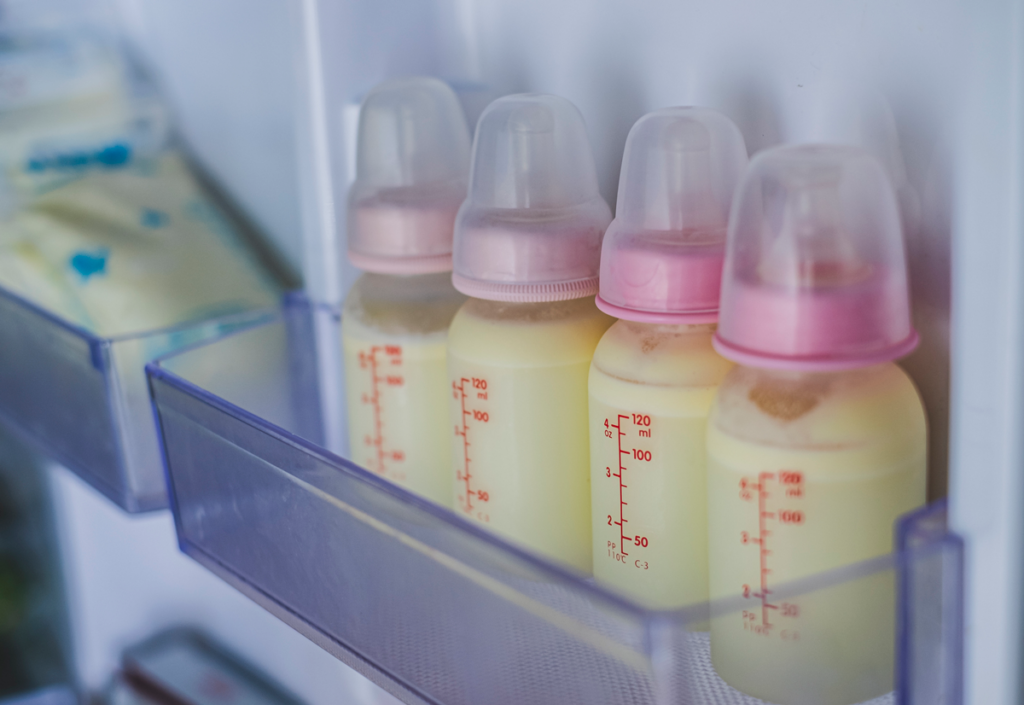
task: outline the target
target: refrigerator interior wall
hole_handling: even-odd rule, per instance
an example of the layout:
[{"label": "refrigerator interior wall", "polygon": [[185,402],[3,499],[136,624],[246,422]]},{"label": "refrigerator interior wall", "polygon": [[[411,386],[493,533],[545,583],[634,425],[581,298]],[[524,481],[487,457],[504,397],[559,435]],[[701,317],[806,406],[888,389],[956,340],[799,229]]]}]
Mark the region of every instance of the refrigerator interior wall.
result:
[{"label": "refrigerator interior wall", "polygon": [[108,0],[114,9],[114,24],[142,64],[153,76],[174,111],[175,127],[184,137],[191,156],[228,192],[270,239],[291,268],[299,271],[303,257],[297,177],[296,75],[294,15],[287,0],[231,1],[211,3],[200,0]]},{"label": "refrigerator interior wall", "polygon": [[[915,309],[924,344],[906,363],[926,399],[932,431],[932,494],[943,492],[946,449],[951,445],[951,521],[968,541],[968,691],[971,703],[1015,702],[1020,634],[1020,515],[1021,414],[1021,267],[1021,97],[1017,72],[1024,30],[1019,4],[1004,0],[973,6],[951,0],[841,2],[737,0],[635,3],[521,0],[386,0],[370,3],[319,0],[203,3],[198,0],[118,0],[129,33],[156,69],[178,109],[184,136],[210,169],[303,267],[308,289],[318,300],[337,301],[343,291],[338,237],[343,235],[346,154],[341,119],[344,106],[382,78],[416,72],[487,83],[498,93],[527,90],[561,93],[576,103],[587,119],[606,198],[613,200],[622,145],[631,122],[649,109],[693,102],[720,109],[740,124],[751,152],[785,141],[827,140],[859,143],[881,156],[899,189],[911,256]],[[948,364],[953,357],[955,384],[950,394]],[[950,341],[951,305],[957,327]]]}]

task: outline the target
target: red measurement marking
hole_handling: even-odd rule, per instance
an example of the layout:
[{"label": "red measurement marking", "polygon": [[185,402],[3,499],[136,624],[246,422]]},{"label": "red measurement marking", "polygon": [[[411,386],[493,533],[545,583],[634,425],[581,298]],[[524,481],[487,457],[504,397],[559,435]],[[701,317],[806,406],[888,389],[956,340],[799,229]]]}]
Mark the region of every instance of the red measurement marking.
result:
[{"label": "red measurement marking", "polygon": [[362,402],[371,405],[373,417],[373,434],[367,438],[368,444],[375,450],[371,465],[376,472],[384,475],[388,469],[388,461],[401,462],[405,457],[404,451],[397,449],[387,449],[384,432],[382,387],[400,387],[404,385],[404,378],[399,374],[382,374],[381,369],[386,363],[393,367],[402,367],[402,347],[397,345],[387,345],[385,346],[372,346],[368,352],[360,351],[359,357],[360,367],[370,371],[371,391],[369,396],[364,395]]},{"label": "red measurement marking", "polygon": [[[774,480],[779,486],[778,496],[789,499],[802,497],[802,472],[782,471],[777,474],[772,472],[759,473],[756,484],[743,477],[740,482],[740,498],[750,501],[756,491],[758,511],[758,535],[754,537],[743,531],[740,536],[741,544],[756,544],[759,549],[759,591],[751,592],[748,585],[743,586],[743,597],[758,599],[761,604],[761,617],[762,627],[766,630],[773,626],[769,619],[770,610],[778,610],[779,606],[771,603],[770,598],[769,577],[772,571],[769,566],[769,558],[772,553],[769,547],[773,531],[768,528],[768,522],[775,521],[786,524],[801,525],[804,520],[803,511],[780,507],[771,512],[768,507],[768,501],[773,498],[775,493],[769,491],[769,483]],[[783,604],[783,616],[792,617],[798,616],[798,609],[795,605]]]},{"label": "red measurement marking", "polygon": [[[609,544],[610,556],[628,566],[628,562],[622,559],[631,554],[625,549],[625,543],[629,542],[637,548],[646,548],[649,544],[649,538],[639,535],[631,536],[626,534],[626,524],[630,522],[626,517],[628,503],[625,498],[628,486],[625,482],[627,467],[627,461],[632,460],[638,464],[650,461],[652,457],[651,451],[623,447],[623,439],[628,435],[627,430],[631,423],[638,438],[651,438],[651,419],[649,415],[635,414],[617,414],[615,424],[611,424],[609,419],[605,420],[605,436],[616,440],[617,458],[617,472],[612,474],[610,466],[606,475],[617,479],[619,502],[617,522],[612,515],[608,515],[608,524],[619,528],[618,556]],[[641,567],[638,561],[636,567]],[[611,429],[615,429],[614,436]]]},{"label": "red measurement marking", "polygon": [[624,491],[627,487],[624,483],[623,475],[626,468],[622,461],[624,455],[630,455],[632,451],[622,449],[622,439],[625,434],[621,427],[623,419],[630,419],[628,415],[619,414],[617,417],[617,423],[611,426],[617,430],[618,466],[618,471],[617,476],[619,483],[619,520],[615,524],[619,527],[620,533],[620,551],[623,556],[629,555],[625,548],[625,541],[630,540],[625,534],[625,524],[629,522],[625,517],[625,508],[627,504],[624,499]]},{"label": "red measurement marking", "polygon": [[[455,435],[462,437],[463,455],[463,467],[457,478],[463,483],[465,496],[461,508],[467,513],[472,513],[475,507],[473,501],[474,496],[479,502],[484,503],[490,500],[489,492],[483,490],[475,489],[472,482],[473,476],[470,468],[472,459],[471,454],[470,430],[473,423],[489,423],[489,415],[485,410],[468,408],[467,399],[487,400],[488,396],[486,379],[478,378],[461,378],[458,382],[452,382],[453,394],[460,404],[460,423],[455,428]],[[477,518],[488,522],[488,515],[477,512]]]}]

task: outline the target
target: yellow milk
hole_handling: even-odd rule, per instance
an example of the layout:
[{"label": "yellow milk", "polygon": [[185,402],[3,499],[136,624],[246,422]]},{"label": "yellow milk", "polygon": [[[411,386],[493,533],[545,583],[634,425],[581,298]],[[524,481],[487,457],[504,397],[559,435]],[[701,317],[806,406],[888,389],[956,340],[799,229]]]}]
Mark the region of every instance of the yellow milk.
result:
[{"label": "yellow milk", "polygon": [[587,408],[587,379],[594,348],[613,319],[598,311],[591,297],[562,302],[518,304],[469,299],[453,320],[449,335],[448,362],[452,419],[448,434],[453,438],[456,506],[464,515],[532,549],[588,572],[591,568],[590,487]]},{"label": "yellow milk", "polygon": [[404,277],[365,273],[355,284],[346,301],[342,324],[351,460],[446,507],[452,505],[451,446],[449,438],[446,346],[448,326],[465,297],[453,290],[448,273]]},{"label": "yellow milk", "polygon": [[591,488],[594,576],[599,580],[653,607],[670,608],[708,600],[705,437],[707,420],[717,386],[732,365],[713,350],[711,341],[714,325],[658,325],[621,320],[609,329],[596,348],[589,376]]},{"label": "yellow milk", "polygon": [[710,593],[712,598],[741,597],[748,603],[741,610],[711,619],[712,662],[722,679],[739,690],[780,705],[848,705],[880,695],[892,689],[895,596],[892,574],[887,572],[795,597],[774,598],[778,585],[890,552],[896,518],[924,503],[926,474],[926,423],[919,395],[907,375],[892,362],[866,368],[834,373],[800,373],[736,367],[722,382],[712,412],[707,435]]}]

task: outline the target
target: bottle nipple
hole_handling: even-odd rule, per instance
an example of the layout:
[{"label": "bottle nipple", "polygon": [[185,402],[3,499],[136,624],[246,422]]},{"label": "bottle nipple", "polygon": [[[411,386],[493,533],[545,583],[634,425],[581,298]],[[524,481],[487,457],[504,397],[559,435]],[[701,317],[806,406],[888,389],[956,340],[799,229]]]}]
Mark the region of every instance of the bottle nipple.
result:
[{"label": "bottle nipple", "polygon": [[709,131],[697,121],[683,121],[667,126],[663,148],[652,155],[649,165],[648,183],[653,185],[662,182],[662,187],[656,190],[645,209],[645,226],[651,229],[685,231],[690,241],[712,237],[716,228],[724,228],[726,221],[725,210],[712,193],[711,142]]},{"label": "bottle nipple", "polygon": [[513,167],[506,172],[512,182],[498,192],[506,194],[505,208],[533,209],[557,206],[565,199],[558,175],[550,158],[555,149],[555,121],[553,112],[549,106],[537,103],[529,103],[517,107],[508,118],[509,161]]},{"label": "bottle nipple", "polygon": [[783,186],[785,192],[782,221],[779,234],[759,268],[763,281],[777,285],[810,288],[849,285],[870,277],[871,266],[861,259],[842,225],[842,205],[839,191],[841,172],[836,165],[815,165],[798,171],[785,180]]}]

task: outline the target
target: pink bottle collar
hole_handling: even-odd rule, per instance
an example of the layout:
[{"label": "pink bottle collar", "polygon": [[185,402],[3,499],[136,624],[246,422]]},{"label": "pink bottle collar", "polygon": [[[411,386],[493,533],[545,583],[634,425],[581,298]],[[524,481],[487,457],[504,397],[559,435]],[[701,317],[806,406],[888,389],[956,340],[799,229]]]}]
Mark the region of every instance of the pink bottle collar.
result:
[{"label": "pink bottle collar", "polygon": [[919,335],[913,328],[909,337],[902,341],[878,351],[868,354],[845,357],[811,356],[803,357],[779,356],[762,353],[733,345],[722,339],[717,331],[714,335],[712,341],[714,349],[725,358],[743,366],[789,371],[823,372],[840,371],[865,367],[892,361],[910,354],[919,345]]},{"label": "pink bottle collar", "polygon": [[787,287],[735,279],[727,282],[723,289],[722,307],[725,313],[716,332],[715,347],[725,357],[741,364],[775,369],[821,371],[849,369],[890,361],[907,354],[917,346],[918,337],[911,324],[905,279],[888,269],[879,267],[861,281],[840,286],[792,290]]},{"label": "pink bottle collar", "polygon": [[464,277],[456,272],[453,276],[453,286],[460,292],[471,297],[495,301],[515,303],[536,303],[566,301],[594,295],[598,289],[598,279],[594,277],[561,282],[524,284],[481,281]]},{"label": "pink bottle collar", "polygon": [[721,242],[705,244],[684,244],[661,232],[630,232],[614,221],[604,240],[601,262],[599,306],[607,313],[630,320],[655,323],[704,323],[717,321],[724,254],[724,246]]},{"label": "pink bottle collar", "polygon": [[411,275],[440,273],[452,270],[452,254],[432,256],[398,257],[378,257],[361,254],[348,250],[348,257],[353,266],[361,270],[379,274],[402,275]]},{"label": "pink bottle collar", "polygon": [[595,300],[598,309],[611,316],[621,319],[644,323],[675,325],[689,325],[711,323],[717,322],[719,315],[717,309],[712,310],[682,313],[647,311],[623,307],[610,303],[598,295]]},{"label": "pink bottle collar", "polygon": [[599,290],[599,263],[601,238],[607,222],[607,207],[602,200],[588,206],[589,210],[598,212],[587,217],[503,222],[498,220],[486,221],[481,225],[473,224],[467,216],[456,234],[453,281],[455,288],[468,296],[497,301],[527,303],[554,302],[594,296]]},{"label": "pink bottle collar", "polygon": [[370,201],[351,205],[348,256],[354,266],[365,271],[384,274],[413,275],[452,271],[452,236],[457,208],[457,202],[430,204],[424,206]]}]

